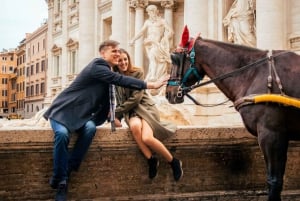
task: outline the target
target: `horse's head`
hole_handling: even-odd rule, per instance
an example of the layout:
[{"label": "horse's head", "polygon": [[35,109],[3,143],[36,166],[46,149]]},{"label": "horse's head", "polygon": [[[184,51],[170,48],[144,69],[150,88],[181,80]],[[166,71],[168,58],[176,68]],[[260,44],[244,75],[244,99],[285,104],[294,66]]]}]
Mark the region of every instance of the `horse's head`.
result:
[{"label": "horse's head", "polygon": [[169,103],[174,104],[182,103],[184,100],[184,95],[190,91],[188,88],[190,86],[201,80],[204,76],[204,72],[200,73],[195,64],[195,53],[193,48],[190,52],[184,51],[176,51],[171,54],[172,67],[171,69],[170,78],[167,85],[166,90],[166,98],[168,99]]},{"label": "horse's head", "polygon": [[171,55],[172,66],[169,80],[167,85],[166,92],[166,97],[171,104],[181,103],[184,101],[184,97],[190,90],[188,87],[192,85],[196,82],[199,82],[204,76],[204,71],[200,70],[201,64],[196,60],[195,49],[194,47],[196,39],[200,38],[200,34],[194,39],[189,37],[189,29],[185,25],[182,35],[181,41],[179,44],[177,49]]}]

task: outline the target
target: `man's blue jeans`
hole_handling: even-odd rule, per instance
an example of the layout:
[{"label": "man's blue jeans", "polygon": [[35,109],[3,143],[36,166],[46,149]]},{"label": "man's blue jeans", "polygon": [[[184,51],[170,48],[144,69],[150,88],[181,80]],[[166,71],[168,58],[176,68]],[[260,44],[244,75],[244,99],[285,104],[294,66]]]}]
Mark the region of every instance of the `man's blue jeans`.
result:
[{"label": "man's blue jeans", "polygon": [[91,143],[96,132],[96,126],[94,122],[90,121],[86,122],[84,126],[77,130],[78,138],[71,152],[69,153],[68,147],[71,135],[68,129],[62,124],[50,118],[50,123],[54,133],[54,140],[53,163],[53,179],[59,182],[61,181],[68,180],[68,171],[78,170],[81,163],[84,157],[88,150]]}]

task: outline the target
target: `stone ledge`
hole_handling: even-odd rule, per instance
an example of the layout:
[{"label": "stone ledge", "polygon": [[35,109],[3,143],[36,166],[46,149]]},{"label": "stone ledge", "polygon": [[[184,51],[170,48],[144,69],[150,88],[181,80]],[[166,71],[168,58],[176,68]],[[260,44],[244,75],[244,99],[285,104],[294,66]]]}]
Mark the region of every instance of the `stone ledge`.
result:
[{"label": "stone ledge", "polygon": [[[148,179],[147,172],[147,162],[137,147],[128,129],[119,129],[113,134],[109,128],[103,127],[97,129],[97,133],[89,151],[78,172],[72,173],[69,189],[70,200],[158,200],[218,200],[223,201],[228,200],[237,201],[242,192],[254,192],[246,195],[244,200],[264,200],[265,194],[260,195],[256,192],[265,192],[266,187],[265,180],[265,167],[263,158],[255,137],[251,136],[243,127],[228,128],[224,127],[215,128],[187,126],[180,126],[176,134],[164,142],[174,156],[178,157],[183,161],[184,177],[178,182],[174,182],[171,170],[166,161],[159,156],[160,164],[158,177],[153,180]],[[48,181],[52,171],[52,158],[53,134],[50,128],[32,128],[28,129],[0,129],[0,136],[0,200],[10,201],[29,200],[52,200],[55,192],[49,188]],[[300,178],[299,171],[300,161],[299,157],[300,149],[299,143],[292,143],[289,149],[284,188],[285,192],[300,189]],[[299,193],[287,195],[295,200],[299,197]],[[75,143],[75,135],[71,143]]]},{"label": "stone ledge", "polygon": [[[201,140],[210,140],[214,139],[223,140],[233,139],[232,140],[245,138],[256,139],[247,132],[245,128],[241,127],[207,127],[185,126],[178,126],[176,133],[173,136],[166,140],[166,142],[172,142],[182,140],[186,141]],[[8,144],[13,143],[24,143],[53,142],[53,134],[51,128],[35,128],[37,127],[27,128],[18,127],[16,128],[0,129],[0,143]],[[109,142],[114,142],[122,140],[128,141],[132,141],[132,137],[129,130],[126,128],[117,128],[117,131],[112,133],[109,128],[103,128],[99,127],[101,128],[97,128],[97,133],[94,140],[100,143]]]},{"label": "stone ledge", "polygon": [[[211,144],[225,143],[232,144],[244,141],[250,141],[254,142],[255,138],[247,132],[243,127],[227,128],[222,127],[216,128],[189,126],[179,126],[175,134],[163,142],[168,146],[190,146],[210,143]],[[31,150],[43,148],[44,149],[52,149],[53,143],[53,133],[51,128],[35,128],[37,127],[28,128],[16,127],[18,128],[0,129],[0,151],[16,149],[25,149],[27,148]],[[136,144],[133,139],[130,132],[127,128],[118,128],[117,131],[112,133],[109,128],[103,128],[97,128],[97,132],[90,149],[99,148],[103,149],[107,148],[112,149],[121,149],[125,147],[136,147]],[[71,143],[75,142],[76,136],[71,138]]]}]

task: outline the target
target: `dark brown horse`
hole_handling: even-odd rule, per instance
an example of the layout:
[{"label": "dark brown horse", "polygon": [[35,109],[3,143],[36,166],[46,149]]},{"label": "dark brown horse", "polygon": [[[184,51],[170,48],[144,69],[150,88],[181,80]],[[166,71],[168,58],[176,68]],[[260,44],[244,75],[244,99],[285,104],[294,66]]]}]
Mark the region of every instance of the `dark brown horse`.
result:
[{"label": "dark brown horse", "polygon": [[[282,104],[261,102],[256,104],[252,102],[247,102],[248,98],[256,94],[284,94],[293,97],[300,98],[300,56],[292,52],[278,50],[274,51],[267,51],[254,48],[216,41],[198,38],[194,41],[192,50],[186,50],[174,52],[171,56],[172,62],[171,76],[166,89],[166,97],[171,104],[183,103],[186,94],[194,88],[203,85],[200,81],[206,74],[211,80],[205,83],[214,82],[217,87],[234,103],[237,110],[241,115],[244,125],[250,133],[257,137],[259,145],[263,153],[267,169],[267,182],[269,190],[268,201],[280,201],[287,156],[288,144],[289,140],[300,140],[300,109]],[[188,47],[188,43],[183,45]]]}]

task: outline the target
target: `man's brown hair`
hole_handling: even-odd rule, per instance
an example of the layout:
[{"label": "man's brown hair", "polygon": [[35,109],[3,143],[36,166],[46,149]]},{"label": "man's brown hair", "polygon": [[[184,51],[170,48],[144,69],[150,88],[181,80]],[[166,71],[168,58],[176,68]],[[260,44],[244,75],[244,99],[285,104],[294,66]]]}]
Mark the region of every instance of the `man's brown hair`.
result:
[{"label": "man's brown hair", "polygon": [[107,41],[103,41],[100,45],[99,48],[99,52],[103,50],[104,49],[109,46],[114,47],[118,46],[120,43],[118,41],[112,40],[105,40]]}]

